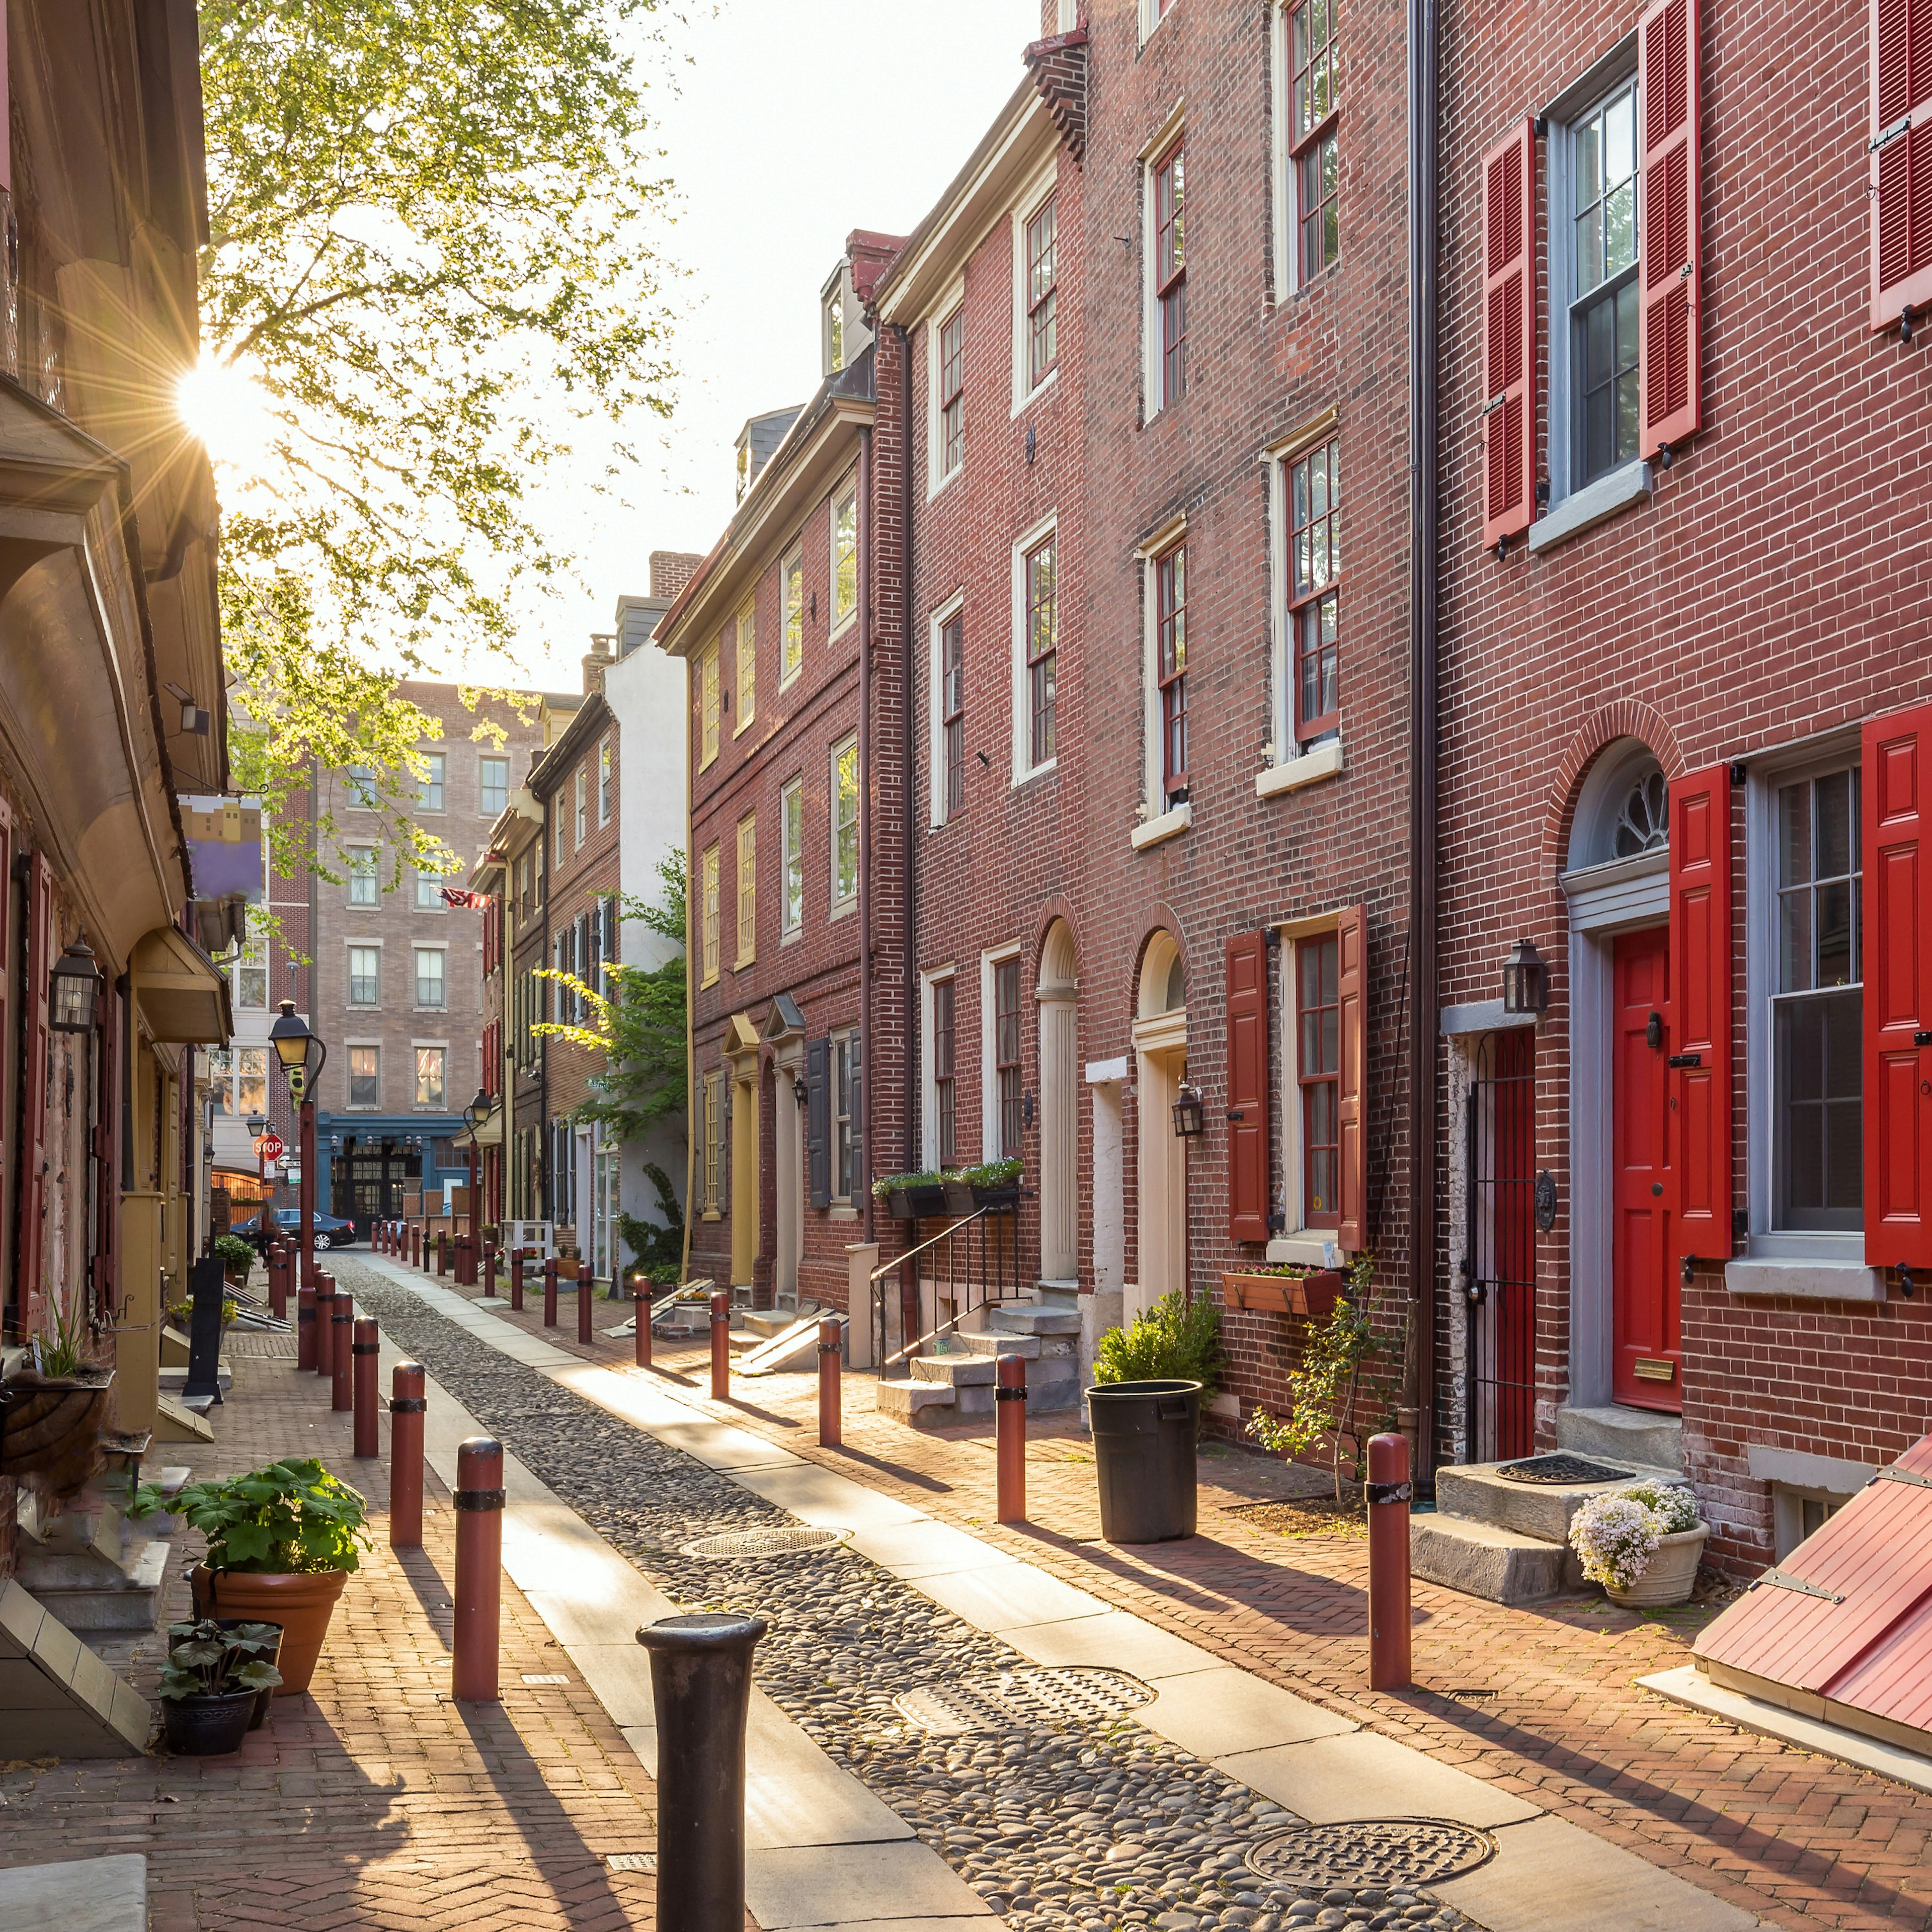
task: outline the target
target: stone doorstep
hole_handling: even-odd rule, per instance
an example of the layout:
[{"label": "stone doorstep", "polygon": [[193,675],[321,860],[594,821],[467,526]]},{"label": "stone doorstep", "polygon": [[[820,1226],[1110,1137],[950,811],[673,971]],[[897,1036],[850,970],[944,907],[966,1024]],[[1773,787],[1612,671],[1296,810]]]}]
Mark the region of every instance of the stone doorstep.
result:
[{"label": "stone doorstep", "polygon": [[16,1579],[53,1618],[74,1632],[119,1632],[149,1630],[154,1624],[158,1598],[164,1584],[172,1544],[158,1539],[142,1542],[130,1553],[128,1566],[109,1565],[96,1557],[68,1557],[58,1552],[40,1557],[22,1557]]},{"label": "stone doorstep", "polygon": [[950,1352],[946,1354],[914,1357],[908,1364],[914,1381],[947,1384],[956,1389],[967,1384],[992,1385],[997,1372],[997,1361],[990,1355]]},{"label": "stone doorstep", "polygon": [[1665,1469],[1681,1478],[1685,1468],[1681,1418],[1615,1406],[1597,1408],[1565,1406],[1558,1408],[1554,1420],[1558,1448],[1620,1464],[1630,1463]]},{"label": "stone doorstep", "polygon": [[879,1414],[915,1427],[953,1421],[957,1398],[955,1388],[946,1383],[909,1378],[903,1381],[881,1379],[875,1386],[875,1409]]},{"label": "stone doorstep", "polygon": [[1682,1485],[1686,1479],[1675,1469],[1624,1462],[1631,1474],[1607,1481],[1561,1487],[1512,1482],[1498,1475],[1499,1464],[1441,1466],[1436,1473],[1438,1511],[1450,1516],[1478,1521],[1558,1545],[1566,1544],[1570,1521],[1584,1502],[1594,1496],[1613,1492],[1639,1480]]},{"label": "stone doorstep", "polygon": [[1505,1605],[1518,1606],[1540,1601],[1582,1585],[1575,1556],[1564,1546],[1487,1522],[1432,1513],[1412,1515],[1409,1521],[1412,1574],[1425,1580]]},{"label": "stone doorstep", "polygon": [[1041,1280],[1037,1282],[1036,1291],[1040,1306],[1078,1313],[1082,1299],[1078,1280]]},{"label": "stone doorstep", "polygon": [[1078,1313],[1046,1306],[1013,1306],[995,1304],[988,1310],[988,1329],[1010,1334],[1042,1336],[1077,1336],[1082,1330],[1082,1320]]},{"label": "stone doorstep", "polygon": [[142,1853],[124,1853],[85,1859],[0,1869],[0,1924],[12,1932],[144,1932],[148,1923],[146,1860]]}]

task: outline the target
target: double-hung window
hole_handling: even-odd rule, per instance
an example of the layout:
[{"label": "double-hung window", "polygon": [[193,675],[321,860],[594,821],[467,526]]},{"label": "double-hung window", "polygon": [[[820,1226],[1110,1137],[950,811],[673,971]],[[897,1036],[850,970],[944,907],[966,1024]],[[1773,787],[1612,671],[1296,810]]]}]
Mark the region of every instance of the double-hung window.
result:
[{"label": "double-hung window", "polygon": [[574,776],[574,850],[580,850],[585,842],[587,830],[587,804],[588,776],[586,767],[579,766]]},{"label": "double-hung window", "polygon": [[265,1010],[268,1004],[268,962],[267,937],[258,934],[253,914],[247,921],[248,930],[238,950],[231,976],[232,998],[236,1007]]},{"label": "double-hung window", "polygon": [[416,1004],[419,1009],[441,1010],[446,1006],[445,956],[441,947],[415,949]]},{"label": "double-hung window", "polygon": [[357,1006],[373,1007],[379,1004],[380,949],[374,946],[350,946],[348,955],[350,1004]]},{"label": "double-hung window", "polygon": [[[700,769],[707,766],[718,757],[720,739],[721,697],[718,645],[715,639],[701,653],[698,668],[700,724]],[[559,857],[562,855],[560,833]]]},{"label": "double-hung window", "polygon": [[956,613],[941,626],[939,642],[940,740],[944,769],[943,815],[946,820],[963,808],[964,775],[963,667],[963,611]]},{"label": "double-hung window", "polygon": [[1162,788],[1164,806],[1180,802],[1176,795],[1186,794],[1189,785],[1186,686],[1186,547],[1184,543],[1174,546],[1156,560],[1154,567],[1156,593],[1156,670],[1160,700]]},{"label": "double-hung window", "polygon": [[1027,764],[1035,769],[1051,762],[1055,756],[1056,661],[1058,634],[1057,532],[1052,532],[1024,555],[1023,571],[1027,720]]},{"label": "double-hung window", "polygon": [[440,751],[422,754],[425,770],[419,792],[419,805],[425,811],[440,812],[443,811],[446,770],[446,754]]},{"label": "double-hung window", "polygon": [[416,1050],[416,1076],[415,1105],[420,1108],[441,1110],[445,1105],[446,1048],[440,1046],[418,1046]]},{"label": "double-hung window", "polygon": [[1772,1227],[1776,1231],[1857,1231],[1863,1227],[1862,994],[1859,770],[1852,766],[1780,785],[1775,793],[1776,969],[1771,1006]]},{"label": "double-hung window", "polygon": [[598,823],[600,827],[608,825],[610,818],[614,764],[614,750],[611,740],[607,736],[601,742],[598,756]]},{"label": "double-hung window", "polygon": [[1340,1175],[1339,937],[1331,933],[1300,940],[1295,945],[1298,1076],[1300,1091],[1304,1225],[1311,1228],[1338,1227],[1340,1221]]},{"label": "double-hung window", "polygon": [[703,1214],[706,1219],[719,1219],[724,1153],[723,1075],[716,1070],[706,1072],[704,1084],[704,1148]]},{"label": "double-hung window", "polygon": [[736,734],[748,728],[755,715],[756,690],[755,603],[748,601],[736,618],[736,650],[737,688]]},{"label": "double-hung window", "polygon": [[850,1202],[860,1183],[860,1154],[862,1082],[859,1036],[854,1032],[833,1036],[831,1042],[834,1197],[841,1202]]},{"label": "double-hung window", "polygon": [[1185,138],[1173,142],[1154,166],[1154,290],[1157,332],[1156,407],[1165,407],[1180,400],[1186,392]]},{"label": "double-hung window", "polygon": [[1026,266],[1028,388],[1038,388],[1057,365],[1057,195],[1052,195],[1025,222],[1024,238]]},{"label": "double-hung window", "polygon": [[345,854],[348,884],[348,903],[351,907],[373,908],[378,903],[377,856],[374,847],[349,848]]},{"label": "double-hung window", "polygon": [[720,848],[716,842],[704,849],[701,860],[700,904],[701,985],[714,984],[719,974],[719,921]]},{"label": "double-hung window", "polygon": [[844,910],[856,902],[859,884],[859,836],[860,779],[858,746],[856,736],[849,736],[833,748],[831,760],[832,805],[831,819],[832,874],[831,898],[834,911]]},{"label": "double-hung window", "polygon": [[1572,488],[1577,488],[1636,458],[1639,450],[1638,280],[1639,208],[1636,183],[1636,83],[1633,77],[1570,129],[1573,293],[1568,321],[1572,380]]},{"label": "double-hung window", "polygon": [[787,937],[802,929],[804,898],[804,865],[802,848],[803,802],[802,780],[794,777],[782,790],[782,933]]},{"label": "double-hung window", "polygon": [[1294,181],[1296,280],[1304,286],[1334,264],[1339,256],[1339,169],[1336,18],[1336,0],[1302,0],[1293,10],[1290,28],[1292,70],[1290,108],[1291,164]]},{"label": "double-hung window", "polygon": [[835,632],[856,614],[858,599],[858,544],[856,482],[847,484],[835,500],[832,512],[832,625]]},{"label": "double-hung window", "polygon": [[420,866],[416,869],[415,903],[417,909],[443,910],[445,905],[441,896],[444,875],[440,870]]},{"label": "double-hung window", "polygon": [[1021,1010],[1021,960],[1016,955],[998,961],[994,968],[995,1067],[1000,1158],[1012,1158],[1021,1154],[1023,1118]]},{"label": "double-hung window", "polygon": [[373,766],[358,764],[347,767],[347,802],[351,808],[360,809],[375,809],[380,802],[380,792]]},{"label": "double-hung window", "polygon": [[938,376],[940,463],[940,476],[947,478],[962,466],[964,458],[964,304],[940,326]]},{"label": "double-hung window", "polygon": [[781,685],[787,683],[802,670],[805,610],[805,595],[802,552],[794,550],[784,560],[782,567],[784,612]]},{"label": "double-hung window", "polygon": [[932,1058],[936,1135],[936,1160],[941,1168],[952,1166],[957,1160],[955,1004],[956,981],[949,976],[932,982]]},{"label": "double-hung window", "polygon": [[1339,728],[1339,440],[1330,440],[1291,463],[1288,476],[1288,629],[1294,705],[1294,731],[1298,741],[1306,742]]},{"label": "double-hung window", "polygon": [[483,815],[494,818],[507,808],[510,761],[508,757],[486,754],[478,758],[479,810]]},{"label": "double-hung window", "polygon": [[380,1047],[372,1045],[351,1046],[349,1049],[349,1106],[353,1108],[374,1108],[380,1105]]},{"label": "double-hung window", "polygon": [[756,903],[755,816],[748,814],[738,824],[736,836],[737,858],[736,895],[737,917],[737,953],[734,970],[741,969],[753,962],[755,956]]}]

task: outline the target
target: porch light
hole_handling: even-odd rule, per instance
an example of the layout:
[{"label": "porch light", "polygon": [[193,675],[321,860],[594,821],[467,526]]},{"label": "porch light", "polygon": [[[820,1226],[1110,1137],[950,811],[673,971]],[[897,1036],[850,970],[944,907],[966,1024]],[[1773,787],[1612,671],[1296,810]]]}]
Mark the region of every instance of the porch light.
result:
[{"label": "porch light", "polygon": [[280,1001],[278,1016],[270,1030],[269,1037],[285,1076],[292,1106],[299,1109],[314,1080],[326,1063],[326,1051],[323,1043],[296,1012],[292,1000]]},{"label": "porch light", "polygon": [[1550,970],[1532,941],[1523,938],[1515,944],[1503,968],[1503,1007],[1506,1015],[1540,1016],[1547,1012]]},{"label": "porch light", "polygon": [[1204,1133],[1204,1106],[1199,1089],[1184,1084],[1171,1108],[1176,1137],[1189,1138],[1200,1136]]},{"label": "porch light", "polygon": [[50,1024],[53,1030],[80,1034],[92,1032],[95,1024],[101,978],[92,950],[79,938],[67,947],[50,974],[50,995],[51,1010]]}]

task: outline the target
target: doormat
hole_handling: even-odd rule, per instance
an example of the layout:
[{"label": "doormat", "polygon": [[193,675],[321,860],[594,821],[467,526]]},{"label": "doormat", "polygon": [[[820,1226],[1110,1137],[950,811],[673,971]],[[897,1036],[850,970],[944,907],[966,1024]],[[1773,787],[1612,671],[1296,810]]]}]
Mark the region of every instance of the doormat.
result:
[{"label": "doormat", "polygon": [[1568,1487],[1634,1478],[1635,1472],[1563,1452],[1553,1452],[1497,1466],[1496,1474],[1503,1480],[1525,1484]]}]

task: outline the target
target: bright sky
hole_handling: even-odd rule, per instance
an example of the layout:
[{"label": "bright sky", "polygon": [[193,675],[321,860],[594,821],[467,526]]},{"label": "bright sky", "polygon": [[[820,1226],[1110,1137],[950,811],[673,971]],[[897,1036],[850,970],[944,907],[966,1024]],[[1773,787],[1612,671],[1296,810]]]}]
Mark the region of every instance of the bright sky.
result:
[{"label": "bright sky", "polygon": [[589,633],[608,630],[618,595],[646,591],[650,550],[709,550],[732,513],[734,439],[747,416],[806,400],[818,383],[818,294],[853,228],[904,233],[930,208],[1023,76],[1021,50],[1040,33],[1040,0],[850,0],[829,10],[820,0],[724,0],[716,14],[668,31],[693,63],[681,70],[680,93],[662,108],[663,146],[683,205],[668,246],[688,275],[678,295],[691,306],[673,350],[685,372],[678,413],[666,432],[646,430],[625,511],[568,484],[548,493],[546,523],[579,550],[584,589],[534,608],[525,671],[546,688],[577,688]]}]

